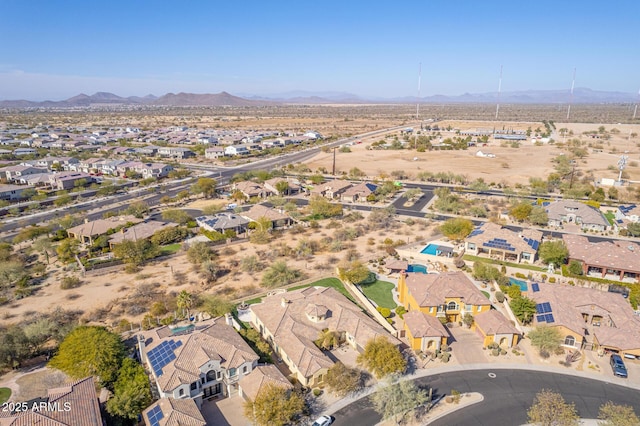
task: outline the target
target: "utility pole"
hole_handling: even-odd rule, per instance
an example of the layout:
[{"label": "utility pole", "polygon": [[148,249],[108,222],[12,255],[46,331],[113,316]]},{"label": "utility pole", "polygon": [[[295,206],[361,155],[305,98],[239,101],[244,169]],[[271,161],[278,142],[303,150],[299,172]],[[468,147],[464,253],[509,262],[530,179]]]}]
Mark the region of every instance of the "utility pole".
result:
[{"label": "utility pole", "polygon": [[333,162],[332,171],[332,175],[335,176],[336,172],[336,151],[337,147],[334,147],[333,150]]}]

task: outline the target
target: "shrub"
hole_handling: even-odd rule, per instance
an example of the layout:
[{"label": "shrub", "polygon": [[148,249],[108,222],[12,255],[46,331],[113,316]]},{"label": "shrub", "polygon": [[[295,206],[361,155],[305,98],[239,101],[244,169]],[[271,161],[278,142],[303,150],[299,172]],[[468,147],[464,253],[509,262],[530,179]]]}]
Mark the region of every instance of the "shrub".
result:
[{"label": "shrub", "polygon": [[402,319],[403,319],[403,315],[407,312],[404,306],[400,305],[395,310],[396,314]]},{"label": "shrub", "polygon": [[500,355],[500,350],[496,348],[497,349],[492,349],[492,353],[491,351],[492,356],[496,356],[496,357]]},{"label": "shrub", "polygon": [[549,279],[549,283],[556,283],[556,278],[554,277],[550,277]]},{"label": "shrub", "polygon": [[389,308],[379,307],[377,307],[378,312],[385,318],[389,318],[391,314],[391,312]]},{"label": "shrub", "polygon": [[455,404],[457,404],[460,402],[461,396],[460,392],[454,389],[451,390],[451,395]]},{"label": "shrub", "polygon": [[78,277],[74,276],[66,276],[62,278],[60,286],[61,289],[70,289],[78,287],[83,284],[82,283],[82,282]]},{"label": "shrub", "polygon": [[544,350],[540,350],[539,355],[544,359],[546,359],[550,357],[550,353],[546,350],[542,349]]},{"label": "shrub", "polygon": [[317,388],[313,389],[313,394],[315,397],[319,397],[323,392],[321,389]]},{"label": "shrub", "polygon": [[495,293],[496,300],[500,303],[504,302],[505,298],[504,293],[503,293],[499,291]]},{"label": "shrub", "polygon": [[443,352],[441,356],[441,358],[442,362],[447,363],[449,362],[451,354],[448,352]]}]

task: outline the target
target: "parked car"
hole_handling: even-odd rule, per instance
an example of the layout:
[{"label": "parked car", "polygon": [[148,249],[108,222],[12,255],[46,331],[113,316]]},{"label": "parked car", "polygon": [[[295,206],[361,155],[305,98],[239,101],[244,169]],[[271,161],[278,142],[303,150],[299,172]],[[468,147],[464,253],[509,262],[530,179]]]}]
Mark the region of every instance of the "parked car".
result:
[{"label": "parked car", "polygon": [[324,415],[315,420],[317,421],[315,421],[312,425],[313,426],[328,426],[332,424],[334,420],[331,416]]},{"label": "parked car", "polygon": [[612,368],[614,375],[623,378],[627,378],[627,370],[625,365],[620,355],[616,354],[612,354],[610,360],[610,364]]}]

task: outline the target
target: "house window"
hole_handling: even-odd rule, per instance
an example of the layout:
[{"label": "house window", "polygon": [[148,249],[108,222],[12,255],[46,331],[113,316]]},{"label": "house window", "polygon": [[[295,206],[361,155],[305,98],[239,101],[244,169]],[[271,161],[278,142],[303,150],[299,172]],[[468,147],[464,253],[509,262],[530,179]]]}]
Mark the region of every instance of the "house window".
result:
[{"label": "house window", "polygon": [[206,381],[208,382],[216,380],[216,376],[218,376],[217,378],[219,379],[219,372],[215,373],[217,372],[215,370],[211,370],[207,372],[206,377]]},{"label": "house window", "polygon": [[476,248],[476,247],[475,243],[468,243],[468,246],[469,250],[475,250]]},{"label": "house window", "polygon": [[219,371],[217,371],[217,379],[220,380],[221,378],[221,372]]},{"label": "house window", "polygon": [[184,389],[180,388],[179,391],[179,397],[185,396],[184,395]]},{"label": "house window", "polygon": [[449,302],[446,309],[449,310],[457,310],[458,308],[457,304],[456,303],[452,301],[453,302]]},{"label": "house window", "polygon": [[233,377],[236,376],[237,372],[237,369],[235,368],[230,368],[228,371],[228,375],[229,377]]},{"label": "house window", "polygon": [[429,310],[430,313],[433,313],[434,311],[434,307],[430,307]]},{"label": "house window", "polygon": [[243,374],[246,374],[248,370],[247,366],[245,366],[247,365],[243,366]]},{"label": "house window", "polygon": [[198,383],[197,381],[192,383],[191,382],[190,389],[192,391],[193,391],[197,389],[198,387]]},{"label": "house window", "polygon": [[477,306],[477,312],[480,312],[481,310],[481,306]]},{"label": "house window", "polygon": [[564,341],[564,345],[571,346],[575,346],[575,339],[573,336],[569,335],[567,336],[566,336]]}]

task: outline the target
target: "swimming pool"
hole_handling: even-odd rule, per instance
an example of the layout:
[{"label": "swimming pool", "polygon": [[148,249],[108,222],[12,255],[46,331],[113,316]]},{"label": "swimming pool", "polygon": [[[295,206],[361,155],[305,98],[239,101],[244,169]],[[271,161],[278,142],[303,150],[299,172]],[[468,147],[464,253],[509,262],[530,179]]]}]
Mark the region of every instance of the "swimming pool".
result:
[{"label": "swimming pool", "polygon": [[525,281],[510,277],[509,280],[510,285],[516,285],[520,287],[520,290],[524,292],[528,290],[527,282]]},{"label": "swimming pool", "polygon": [[172,334],[178,334],[187,331],[189,331],[196,327],[192,324],[188,324],[188,325],[177,327],[176,327],[171,330]]},{"label": "swimming pool", "polygon": [[417,264],[409,264],[407,270],[407,272],[420,273],[427,274],[427,267],[423,265]]},{"label": "swimming pool", "polygon": [[428,244],[421,252],[422,254],[437,255],[437,253],[438,245],[432,244]]}]

